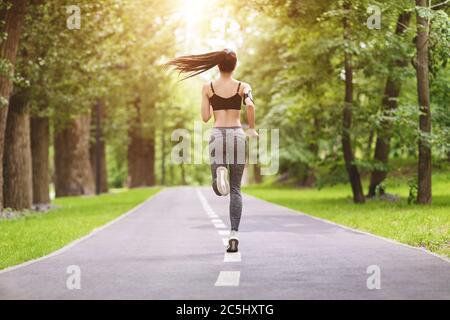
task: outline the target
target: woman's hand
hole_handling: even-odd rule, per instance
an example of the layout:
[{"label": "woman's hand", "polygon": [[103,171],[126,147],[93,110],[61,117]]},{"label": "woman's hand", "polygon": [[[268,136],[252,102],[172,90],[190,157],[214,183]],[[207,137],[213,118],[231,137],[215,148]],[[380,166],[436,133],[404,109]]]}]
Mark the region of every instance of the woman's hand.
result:
[{"label": "woman's hand", "polygon": [[257,138],[259,136],[257,132],[254,128],[249,128],[246,133],[248,137],[253,138]]}]

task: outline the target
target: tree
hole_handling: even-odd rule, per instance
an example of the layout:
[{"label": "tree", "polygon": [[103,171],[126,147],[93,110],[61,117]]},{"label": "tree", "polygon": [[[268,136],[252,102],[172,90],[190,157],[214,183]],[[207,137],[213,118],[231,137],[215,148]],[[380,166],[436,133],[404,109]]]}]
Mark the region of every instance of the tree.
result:
[{"label": "tree", "polygon": [[[6,125],[8,110],[8,103],[12,89],[12,81],[14,74],[14,69],[21,31],[28,0],[17,0],[12,2],[6,0],[0,4],[0,22],[2,22],[0,32],[0,36],[2,40],[0,44],[0,162],[3,163],[5,136]],[[3,209],[3,165],[0,165],[0,209]]]},{"label": "tree", "polygon": [[[174,39],[173,35],[176,25],[172,22],[171,1],[160,1],[148,0],[124,4],[124,9],[128,16],[124,21],[121,33],[121,41],[125,41],[127,45],[124,49],[121,62],[124,68],[118,72],[123,80],[123,89],[121,93],[124,98],[118,107],[126,109],[126,133],[128,138],[127,149],[128,187],[135,187],[155,185],[156,179],[155,169],[156,151],[156,131],[160,124],[156,118],[158,106],[161,102],[167,100],[173,85],[168,73],[159,66],[164,56],[174,54]],[[114,107],[118,104],[113,102]],[[147,36],[152,33],[152,37]]]},{"label": "tree", "polygon": [[[390,63],[390,71],[385,86],[381,109],[384,116],[387,116],[381,120],[380,128],[377,133],[376,145],[375,147],[374,160],[386,166],[388,163],[390,148],[390,143],[392,127],[392,123],[385,118],[397,108],[402,80],[399,75],[399,69],[408,66],[408,56],[404,53],[392,63]],[[384,180],[387,174],[386,168],[381,169],[377,167],[372,171],[371,176],[368,194],[369,198],[375,196],[377,188]],[[409,24],[411,14],[408,12],[404,12],[399,15],[395,33],[398,36],[404,34]],[[383,194],[384,190],[379,191]]]},{"label": "tree", "polygon": [[30,135],[30,122],[28,108],[28,99],[25,92],[18,91],[10,99],[5,139],[5,153],[3,167],[4,187],[3,191],[4,207],[20,210],[31,208],[33,198],[32,193],[32,169],[31,158]]},{"label": "tree", "polygon": [[57,197],[83,195],[92,195],[95,191],[95,185],[90,161],[89,150],[90,114],[85,114],[78,117],[64,126],[55,137],[54,145],[55,151],[55,192]]},{"label": "tree", "polygon": [[429,71],[428,66],[429,62],[428,51],[428,40],[429,24],[427,19],[421,9],[427,7],[427,0],[416,0],[417,11],[416,15],[417,29],[416,47],[417,49],[416,66],[417,84],[418,98],[420,114],[419,119],[419,125],[420,135],[418,145],[419,152],[418,159],[418,185],[417,202],[421,204],[427,204],[431,203],[432,191],[431,178],[432,168],[431,147],[427,141],[427,137],[431,132],[431,128],[429,86]]},{"label": "tree", "polygon": [[89,151],[90,155],[90,160],[96,187],[96,194],[104,193],[108,192],[107,166],[106,155],[106,146],[102,128],[106,112],[104,103],[105,102],[98,98],[91,111],[92,119],[91,128],[92,128],[91,132],[90,147]]},{"label": "tree", "polygon": [[[38,156],[33,162],[31,149],[36,151],[36,146],[45,145],[48,138],[44,135],[45,131],[37,130],[41,132],[31,132],[30,123],[30,119],[31,99],[32,91],[29,86],[30,80],[36,77],[36,72],[33,72],[33,64],[30,58],[35,52],[29,44],[36,39],[31,40],[32,35],[29,31],[33,24],[32,16],[36,18],[35,13],[39,11],[36,6],[30,6],[24,22],[26,26],[22,33],[21,42],[18,49],[17,58],[15,65],[14,88],[14,92],[10,100],[10,105],[7,120],[7,129],[5,143],[5,155],[3,163],[4,171],[4,205],[17,210],[30,209],[35,197],[36,203],[43,204],[49,202],[48,188],[48,171],[38,177],[43,180],[34,179],[34,181],[39,183],[32,183],[32,172],[37,170],[49,160],[44,157],[38,158]],[[39,186],[36,190],[36,197],[33,190],[35,185]],[[33,121],[35,130],[37,125],[41,123]],[[32,1],[33,4],[41,4],[40,1]],[[46,187],[40,187],[40,183],[46,183]],[[33,137],[33,133],[38,133],[38,137]],[[33,145],[30,143],[33,138]]]},{"label": "tree", "polygon": [[130,140],[128,148],[128,186],[131,188],[146,186],[151,186],[155,184],[155,169],[154,165],[155,159],[155,144],[153,132],[145,132],[143,121],[141,106],[141,100],[137,99],[134,104],[134,111],[135,117],[131,119],[129,130],[129,138]]},{"label": "tree", "polygon": [[[345,98],[342,117],[343,118],[342,139],[342,145],[345,163],[353,193],[353,199],[355,203],[364,203],[365,201],[359,171],[354,161],[354,155],[352,147],[350,132],[352,124],[353,86],[353,81],[352,56],[348,48],[344,54],[345,84]],[[345,12],[343,19],[343,24],[344,38],[348,43],[350,40],[351,25],[348,17],[351,13],[351,3],[347,0],[343,3],[343,8]]]}]

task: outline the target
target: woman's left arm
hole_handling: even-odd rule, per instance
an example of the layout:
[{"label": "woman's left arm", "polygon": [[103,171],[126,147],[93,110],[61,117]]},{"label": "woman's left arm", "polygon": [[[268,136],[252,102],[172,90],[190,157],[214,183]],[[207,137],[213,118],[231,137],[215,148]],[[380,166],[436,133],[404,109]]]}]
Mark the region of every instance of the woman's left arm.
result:
[{"label": "woman's left arm", "polygon": [[208,86],[209,85],[205,84],[202,89],[202,96],[201,113],[202,119],[206,124],[212,116],[212,114],[208,93]]}]

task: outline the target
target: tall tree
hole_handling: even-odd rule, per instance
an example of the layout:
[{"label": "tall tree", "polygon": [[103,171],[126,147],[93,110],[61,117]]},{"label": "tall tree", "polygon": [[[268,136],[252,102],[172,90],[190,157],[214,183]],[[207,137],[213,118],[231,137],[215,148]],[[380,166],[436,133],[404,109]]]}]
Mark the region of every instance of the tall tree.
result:
[{"label": "tall tree", "polygon": [[95,185],[90,161],[89,150],[90,124],[90,115],[86,114],[78,117],[67,124],[64,128],[56,130],[54,146],[55,148],[55,192],[57,197],[68,196],[87,195],[91,195],[95,193]]},{"label": "tall tree", "polygon": [[[48,154],[48,137],[44,136],[45,130],[37,130],[31,133],[30,114],[33,91],[29,84],[39,77],[39,72],[35,68],[36,48],[31,47],[31,43],[40,43],[37,47],[41,48],[43,44],[38,41],[32,33],[35,27],[32,19],[41,18],[36,16],[36,12],[39,12],[42,1],[38,0],[29,2],[36,5],[30,6],[25,18],[25,27],[22,33],[15,66],[15,76],[14,93],[10,100],[10,106],[7,118],[7,128],[5,144],[4,169],[4,201],[6,206],[19,210],[30,208],[33,202],[41,204],[49,203],[48,186],[48,169],[43,175],[38,172],[39,176],[32,180],[32,173],[45,165],[48,161],[43,154],[39,155],[35,147],[46,145]],[[36,158],[33,162],[32,150],[34,150]],[[37,124],[43,123],[34,121],[34,130]],[[35,186],[39,186],[36,190],[36,196],[34,192]],[[34,140],[33,146],[30,139]],[[37,137],[32,136],[39,133]],[[41,187],[42,183],[47,185]],[[40,41],[44,42],[41,36]]]},{"label": "tall tree", "polygon": [[416,5],[418,8],[416,15],[417,30],[416,45],[417,52],[416,63],[417,84],[419,108],[420,112],[419,121],[419,125],[420,135],[418,145],[419,152],[418,165],[418,185],[417,202],[421,204],[427,204],[431,203],[432,197],[432,189],[431,180],[432,168],[431,147],[427,141],[427,137],[431,132],[430,102],[429,73],[428,65],[429,61],[428,50],[428,41],[429,23],[426,17],[420,9],[427,7],[427,0],[416,0]]},{"label": "tall tree", "polygon": [[[0,22],[2,23],[0,29],[0,36],[2,40],[0,43],[0,98],[0,163],[3,163],[4,148],[6,124],[8,111],[8,103],[12,89],[12,82],[16,58],[22,26],[28,1],[26,0],[17,0],[13,1],[3,1],[0,4]],[[3,166],[0,164],[0,209],[3,209]]]},{"label": "tall tree", "polygon": [[91,111],[92,118],[91,129],[90,150],[89,148],[91,166],[93,170],[93,174],[96,188],[96,194],[104,193],[108,192],[107,166],[106,155],[106,145],[103,133],[103,125],[105,114],[105,108],[104,101],[98,98]]},{"label": "tall tree", "polygon": [[[350,132],[352,125],[353,90],[353,80],[352,55],[348,47],[346,49],[344,55],[345,83],[345,97],[342,116],[343,121],[342,136],[342,145],[346,169],[348,173],[353,195],[353,199],[355,203],[365,203],[365,198],[363,192],[359,170],[354,162],[354,155],[352,145]],[[351,27],[349,19],[349,15],[351,14],[351,3],[349,0],[345,0],[343,6],[344,12],[343,23],[344,39],[348,44],[351,40]]]},{"label": "tall tree", "polygon": [[[390,112],[396,109],[398,105],[398,98],[400,93],[402,80],[399,76],[399,68],[405,68],[408,64],[408,58],[405,53],[390,65],[390,70],[386,82],[382,102],[381,109],[384,116],[388,116]],[[392,127],[392,123],[386,119],[386,117],[381,120],[380,128],[377,133],[376,145],[375,147],[374,160],[386,166],[388,163],[390,148],[390,143]],[[375,196],[377,188],[384,180],[387,174],[386,168],[382,169],[376,168],[371,174],[368,196],[371,197]],[[402,12],[398,18],[395,34],[398,36],[402,35],[408,27],[411,15],[409,12]],[[381,194],[384,193],[384,190],[380,190]]]},{"label": "tall tree", "polygon": [[3,195],[4,201],[4,207],[20,210],[31,208],[33,198],[32,195],[32,169],[31,158],[30,135],[30,124],[28,102],[28,98],[26,92],[20,91],[12,95],[10,99],[5,140],[5,152],[3,165],[4,169],[3,173],[4,183]]},{"label": "tall tree", "polygon": [[155,184],[155,142],[152,129],[151,131],[145,130],[143,123],[145,119],[142,117],[141,102],[138,98],[134,103],[134,116],[131,120],[129,131],[128,160],[128,185],[130,188],[146,186],[151,186]]}]

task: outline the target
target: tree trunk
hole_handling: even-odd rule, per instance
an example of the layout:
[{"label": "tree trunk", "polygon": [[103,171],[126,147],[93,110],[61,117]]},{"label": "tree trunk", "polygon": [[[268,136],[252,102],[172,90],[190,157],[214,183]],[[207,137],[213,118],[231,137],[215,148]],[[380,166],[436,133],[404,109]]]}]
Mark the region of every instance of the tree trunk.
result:
[{"label": "tree trunk", "polygon": [[[397,108],[398,104],[398,99],[401,87],[401,79],[398,78],[395,67],[405,68],[408,63],[408,57],[404,56],[400,60],[396,61],[390,69],[391,71],[386,82],[381,108],[384,115],[386,115]],[[391,133],[392,129],[390,123],[383,119],[381,122],[381,129],[377,133],[377,137],[375,149],[374,160],[387,166],[389,157]],[[376,194],[376,189],[384,180],[387,174],[386,170],[374,169],[371,174],[368,196],[373,198]],[[410,18],[411,17],[410,13],[401,13],[398,19],[396,30],[396,34],[399,35],[404,34],[409,24]],[[384,190],[380,190],[380,194],[384,194]]]},{"label": "tree trunk", "polygon": [[68,196],[87,195],[91,195],[95,193],[95,185],[93,177],[89,154],[90,115],[83,115],[72,121],[65,128],[56,132],[55,137],[55,189],[57,197]]},{"label": "tree trunk", "polygon": [[[0,41],[0,59],[4,59],[11,64],[11,73],[13,73],[15,64],[18,46],[27,3],[27,0],[15,0],[9,9],[4,9],[0,10],[0,20],[3,24],[0,27],[0,33],[7,35],[5,40]],[[3,207],[3,165],[1,165],[3,162],[6,124],[7,120],[8,106],[7,106],[12,90],[12,77],[0,74],[0,211]]]},{"label": "tree trunk", "polygon": [[[301,180],[301,186],[304,187],[313,187],[315,184],[317,180],[314,167],[313,167],[308,164],[306,164],[304,174]],[[309,144],[309,150],[316,158],[319,150],[317,143],[314,142]]]},{"label": "tree trunk", "polygon": [[[344,60],[345,74],[345,98],[343,110],[343,120],[342,141],[342,145],[345,163],[349,178],[353,194],[353,199],[355,203],[364,203],[365,201],[359,171],[357,167],[354,163],[354,157],[351,140],[350,132],[352,124],[352,114],[353,92],[353,78],[351,57],[351,53],[346,48]],[[348,18],[351,8],[350,0],[345,0],[344,5],[345,15],[343,19],[344,38],[348,43],[350,40],[350,23]]]},{"label": "tree trunk", "polygon": [[169,165],[169,173],[170,183],[168,184],[173,185],[174,183],[174,167],[173,165]]},{"label": "tree trunk", "polygon": [[154,161],[155,163],[155,142],[153,137],[149,137],[143,132],[140,108],[140,101],[136,100],[134,104],[136,114],[133,121],[130,125],[129,132],[128,161],[128,186],[131,188],[146,186],[151,186],[155,184]]},{"label": "tree trunk", "polygon": [[129,132],[130,143],[128,147],[128,184],[130,188],[146,186],[151,186],[155,184],[154,169],[154,140],[151,138],[143,138],[140,131],[138,128],[134,128]]},{"label": "tree trunk", "polygon": [[186,185],[187,183],[186,179],[186,175],[184,163],[183,163],[179,166],[181,166],[181,183],[182,185]]},{"label": "tree trunk", "polygon": [[31,208],[33,196],[32,193],[32,172],[30,138],[30,123],[28,105],[28,100],[24,95],[16,94],[11,97],[8,111],[4,151],[5,151],[3,163],[4,169],[3,175],[4,183],[3,197],[4,201],[4,207],[20,210]]},{"label": "tree trunk", "polygon": [[261,168],[259,164],[254,164],[253,167],[253,181],[255,184],[259,184],[263,182],[262,181]]},{"label": "tree trunk", "polygon": [[[431,131],[430,106],[429,80],[428,59],[428,21],[417,14],[416,18],[417,24],[417,36],[416,40],[417,56],[417,62],[416,69],[419,107],[421,113],[419,117],[419,127],[421,134],[429,134]],[[431,179],[432,169],[431,148],[425,138],[419,137],[418,147],[419,151],[418,168],[418,186],[417,203],[423,204],[427,204],[431,203],[432,197],[432,190]],[[427,0],[416,0],[416,6],[427,7]]]},{"label": "tree trunk", "polygon": [[104,139],[102,127],[102,123],[104,118],[104,105],[103,101],[99,100],[92,109],[92,123],[91,128],[94,128],[92,136],[90,140],[90,146],[89,150],[90,156],[90,161],[93,173],[95,184],[96,194],[104,193],[108,192],[107,166],[106,157],[106,145]]},{"label": "tree trunk", "polygon": [[49,190],[49,119],[46,117],[40,117],[36,116],[31,118],[30,122],[31,134],[32,183],[33,187],[33,204],[41,205],[50,203]]},{"label": "tree trunk", "polygon": [[368,139],[366,153],[366,157],[369,158],[371,154],[372,150],[372,146],[374,137],[374,129],[370,130]]},{"label": "tree trunk", "polygon": [[[321,123],[315,114],[313,117],[313,128],[311,132],[311,141],[309,144],[308,148],[311,153],[314,157],[314,160],[310,161],[314,164],[314,163],[318,157],[319,147],[317,143],[320,135],[320,128]],[[303,187],[313,187],[316,183],[317,180],[315,166],[308,163],[305,166],[303,175],[300,181],[300,185]]]}]

